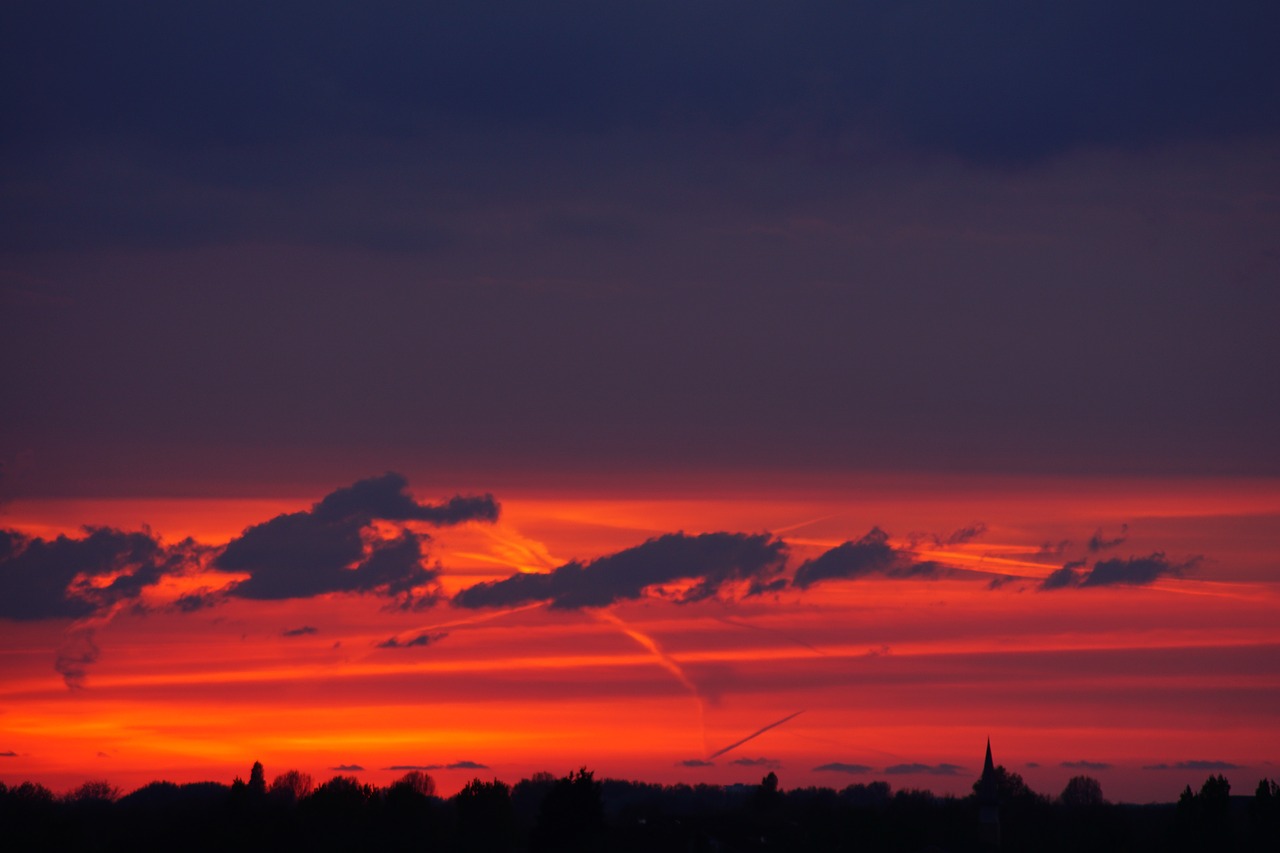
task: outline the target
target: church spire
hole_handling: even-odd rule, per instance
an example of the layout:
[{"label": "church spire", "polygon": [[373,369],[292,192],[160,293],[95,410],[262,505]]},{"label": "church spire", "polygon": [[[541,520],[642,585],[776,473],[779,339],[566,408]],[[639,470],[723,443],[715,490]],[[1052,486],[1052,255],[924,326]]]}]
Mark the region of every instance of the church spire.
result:
[{"label": "church spire", "polygon": [[991,749],[990,738],[988,737],[986,749],[986,753],[983,771],[982,775],[985,780],[994,776],[994,767]]}]

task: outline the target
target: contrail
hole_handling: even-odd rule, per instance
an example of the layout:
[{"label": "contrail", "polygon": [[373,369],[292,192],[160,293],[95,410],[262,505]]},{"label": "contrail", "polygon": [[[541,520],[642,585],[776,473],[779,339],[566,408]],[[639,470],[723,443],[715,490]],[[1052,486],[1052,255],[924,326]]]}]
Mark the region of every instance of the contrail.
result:
[{"label": "contrail", "polygon": [[545,606],[545,602],[534,602],[534,603],[501,610],[434,624],[400,632],[391,638],[399,642],[408,642],[423,634],[430,634],[443,628],[448,628],[485,622],[515,613]]},{"label": "contrail", "polygon": [[769,730],[785,723],[804,712],[798,711],[775,722],[771,723],[742,739],[708,756],[708,760],[712,760],[748,742]]},{"label": "contrail", "polygon": [[787,640],[810,650],[819,655],[827,656],[827,653],[804,641],[790,635],[769,627],[722,617],[712,617],[727,625],[775,634]]},{"label": "contrail", "polygon": [[697,704],[699,728],[702,735],[704,750],[706,749],[705,713],[704,700],[695,684],[690,680],[676,661],[668,655],[654,639],[624,622],[613,612],[606,610],[591,610],[593,615],[616,626],[624,633],[652,654],[656,661],[692,694]]}]

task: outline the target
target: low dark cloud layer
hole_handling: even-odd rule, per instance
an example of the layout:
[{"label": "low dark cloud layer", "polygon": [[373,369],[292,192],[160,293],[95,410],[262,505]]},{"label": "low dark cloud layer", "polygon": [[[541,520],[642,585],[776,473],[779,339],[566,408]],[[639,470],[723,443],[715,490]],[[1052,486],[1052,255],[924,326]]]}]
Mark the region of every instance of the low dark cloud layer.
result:
[{"label": "low dark cloud layer", "polygon": [[342,772],[352,772],[365,771],[364,767],[358,764],[341,764],[329,768],[330,770]]},{"label": "low dark cloud layer", "polygon": [[940,574],[942,566],[935,562],[918,560],[908,551],[897,549],[890,545],[888,534],[876,526],[858,541],[848,541],[801,565],[795,572],[793,584],[801,589],[806,589],[816,583],[836,579],[853,579],[875,575],[896,578],[933,578]]},{"label": "low dark cloud layer", "polygon": [[772,769],[778,769],[782,766],[782,762],[776,759],[761,757],[755,758],[738,758],[730,762],[731,765],[746,767]]},{"label": "low dark cloud layer", "polygon": [[954,776],[962,772],[965,768],[949,763],[942,763],[934,765],[919,763],[901,763],[884,768],[883,772],[888,775],[897,775],[920,774],[946,776]]},{"label": "low dark cloud layer", "polygon": [[1150,765],[1144,765],[1142,769],[1155,771],[1174,770],[1215,771],[1233,770],[1241,768],[1236,764],[1219,760],[1186,760],[1173,763],[1162,763]]},{"label": "low dark cloud layer", "polygon": [[335,491],[306,511],[284,514],[247,529],[213,560],[212,567],[227,572],[247,572],[249,577],[233,586],[227,594],[252,599],[304,598],[334,592],[373,592],[401,599],[405,604],[429,604],[431,595],[422,591],[436,580],[438,571],[423,566],[426,535],[403,528],[399,538],[367,544],[364,532],[373,521],[420,522],[438,526],[470,521],[496,521],[499,507],[492,497],[456,497],[441,505],[420,504],[408,494],[406,478],[389,472]]},{"label": "low dark cloud layer", "polygon": [[310,635],[318,633],[318,629],[312,626],[303,626],[293,629],[288,629],[282,632],[282,637],[294,637]]},{"label": "low dark cloud layer", "polygon": [[689,768],[699,768],[716,766],[714,762],[701,759],[686,759],[678,763],[678,766]]},{"label": "low dark cloud layer", "polygon": [[1102,771],[1111,769],[1113,765],[1109,763],[1085,760],[1077,761],[1065,761],[1060,764],[1061,768],[1093,771]]},{"label": "low dark cloud layer", "polygon": [[854,763],[832,762],[812,768],[817,772],[831,772],[855,775],[865,774],[870,772],[874,769],[870,766]]},{"label": "low dark cloud layer", "polygon": [[678,532],[654,538],[640,545],[586,563],[570,562],[548,573],[519,573],[500,581],[477,584],[456,594],[454,604],[465,608],[506,607],[545,601],[555,608],[605,607],[622,600],[636,599],[658,585],[691,582],[691,586],[674,597],[682,603],[712,598],[737,582],[766,583],[782,570],[786,552],[786,544],[765,534],[709,533],[691,536]]}]

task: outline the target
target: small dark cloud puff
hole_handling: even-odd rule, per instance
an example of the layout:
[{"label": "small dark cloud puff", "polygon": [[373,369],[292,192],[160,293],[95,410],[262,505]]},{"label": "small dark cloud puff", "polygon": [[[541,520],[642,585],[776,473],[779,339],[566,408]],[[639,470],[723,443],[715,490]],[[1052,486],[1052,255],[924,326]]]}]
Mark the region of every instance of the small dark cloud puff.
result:
[{"label": "small dark cloud puff", "polygon": [[1094,553],[1111,548],[1116,547],[1125,542],[1127,537],[1128,524],[1122,524],[1120,535],[1111,539],[1107,539],[1104,535],[1102,528],[1098,528],[1093,535],[1088,541],[1087,546],[1089,552]]},{"label": "small dark cloud puff", "polygon": [[302,626],[294,629],[288,629],[282,632],[281,636],[286,637],[296,637],[300,636],[313,635],[318,633],[318,629],[312,626]]},{"label": "small dark cloud puff", "polygon": [[833,772],[854,775],[863,774],[871,772],[873,768],[869,766],[855,763],[832,762],[812,768],[816,772]]},{"label": "small dark cloud puff", "polygon": [[407,640],[399,640],[394,636],[382,642],[376,644],[376,648],[404,648],[425,647],[447,637],[448,632],[439,632],[431,634],[422,634]]},{"label": "small dark cloud puff", "polygon": [[500,581],[477,584],[456,594],[453,604],[469,608],[511,606],[546,601],[554,608],[571,609],[608,606],[618,601],[639,598],[652,587],[665,583],[693,581],[693,586],[676,599],[683,603],[715,597],[727,586],[738,581],[766,582],[782,570],[787,545],[767,535],[717,532],[690,536],[683,533],[666,534],[634,547],[586,563],[570,562],[548,573],[519,573]]},{"label": "small dark cloud puff", "polygon": [[1095,771],[1102,771],[1111,769],[1113,765],[1109,763],[1085,760],[1077,761],[1064,761],[1060,763],[1061,768]]},{"label": "small dark cloud puff", "polygon": [[751,758],[744,758],[733,759],[729,764],[745,767],[756,767],[770,769],[777,769],[782,766],[781,760],[763,757]]},{"label": "small dark cloud puff", "polygon": [[889,534],[876,526],[859,540],[846,542],[804,563],[796,570],[793,581],[794,586],[805,589],[821,581],[837,579],[853,579],[873,575],[897,578],[933,578],[938,576],[943,568],[934,561],[918,561],[909,552],[893,548],[889,543]]},{"label": "small dark cloud puff", "polygon": [[1188,760],[1176,762],[1172,764],[1164,763],[1149,765],[1144,765],[1142,769],[1155,771],[1174,770],[1217,771],[1241,769],[1239,765],[1221,760]]},{"label": "small dark cloud puff", "polygon": [[0,758],[18,757],[18,753],[12,750],[8,751],[0,752]]},{"label": "small dark cloud puff", "polygon": [[212,567],[225,572],[249,573],[249,577],[227,590],[230,596],[266,600],[310,597],[333,592],[375,593],[399,598],[406,603],[425,604],[431,599],[414,592],[435,582],[438,572],[423,566],[425,535],[404,529],[398,538],[367,545],[364,530],[376,520],[392,522],[423,522],[438,526],[474,521],[493,522],[500,509],[491,496],[453,498],[441,505],[420,504],[407,493],[408,480],[396,473],[383,474],[334,491],[306,511],[284,514],[246,529],[213,560]]},{"label": "small dark cloud puff", "polygon": [[328,769],[340,772],[357,772],[366,770],[363,766],[356,764],[341,764]]},{"label": "small dark cloud puff", "polygon": [[903,763],[884,768],[883,772],[888,775],[925,774],[929,775],[950,776],[958,775],[964,768],[954,764],[942,763],[934,765],[919,763]]},{"label": "small dark cloud puff", "polygon": [[469,760],[461,760],[446,764],[402,764],[392,765],[383,769],[395,771],[415,771],[464,770],[486,770],[490,768],[485,764]]},{"label": "small dark cloud puff", "polygon": [[700,759],[687,759],[678,763],[677,766],[681,766],[689,768],[698,768],[715,766],[714,762]]},{"label": "small dark cloud puff", "polygon": [[987,531],[987,525],[983,522],[976,522],[965,527],[957,529],[945,538],[939,537],[934,537],[935,542],[939,545],[946,546],[965,544],[984,535]]}]

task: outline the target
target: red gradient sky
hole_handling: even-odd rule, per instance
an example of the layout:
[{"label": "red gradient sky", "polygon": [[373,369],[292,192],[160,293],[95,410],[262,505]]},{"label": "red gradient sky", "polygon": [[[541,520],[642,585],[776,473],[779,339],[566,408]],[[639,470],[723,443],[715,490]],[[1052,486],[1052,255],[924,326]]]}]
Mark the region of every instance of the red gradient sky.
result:
[{"label": "red gradient sky", "polygon": [[[1248,1],[1037,4],[704,2],[481,4],[268,4],[116,3],[0,3],[0,661],[0,781],[37,780],[61,789],[101,776],[127,788],[157,778],[230,780],[261,759],[270,775],[295,767],[322,778],[344,765],[381,784],[407,765],[433,766],[446,793],[478,774],[506,779],[577,768],[654,781],[754,781],[775,768],[785,786],[873,781],[965,792],[991,739],[996,758],[1048,795],[1085,771],[1115,800],[1169,800],[1221,769],[1239,793],[1280,772],[1280,157],[1280,5]],[[362,487],[381,509],[352,508],[352,483],[402,473],[416,504],[390,478]],[[756,573],[722,563],[719,549],[737,548]],[[709,755],[790,716],[705,766]]]},{"label": "red gradient sky", "polygon": [[[323,778],[351,765],[368,781],[386,783],[401,765],[430,765],[446,793],[478,774],[509,780],[584,764],[605,775],[661,781],[750,782],[774,768],[786,787],[872,781],[958,793],[968,790],[989,735],[999,760],[1048,794],[1082,771],[1099,778],[1110,797],[1134,801],[1170,799],[1219,765],[1238,788],[1276,772],[1280,746],[1274,723],[1280,696],[1280,587],[1274,574],[1280,486],[1271,481],[1039,478],[879,477],[839,485],[663,499],[642,494],[508,495],[497,524],[473,522],[433,532],[445,590],[597,557],[672,531],[773,531],[791,545],[790,566],[879,525],[905,546],[911,533],[940,535],[983,521],[986,533],[951,547],[919,543],[919,553],[953,566],[1021,577],[992,590],[989,577],[839,580],[769,596],[678,604],[657,592],[601,610],[465,610],[442,603],[418,613],[389,611],[382,597],[337,594],[283,601],[235,601],[189,614],[166,609],[180,591],[210,583],[210,577],[186,577],[147,591],[147,613],[124,610],[98,622],[94,638],[101,652],[80,688],[70,689],[53,668],[55,652],[75,626],[66,621],[6,622],[0,658],[4,780],[31,778],[60,789],[100,775],[128,787],[156,778],[229,780],[260,759],[272,773],[295,767]],[[92,523],[136,530],[143,521],[169,543],[189,535],[213,546],[280,512],[306,509],[318,496],[268,499],[24,500],[6,507],[6,525],[47,538]],[[1204,556],[1192,571],[1145,586],[1040,590],[1035,582],[1078,553],[1097,529],[1126,540],[1108,550],[1124,555],[1165,551],[1173,560]],[[804,713],[701,767],[684,767],[798,710]],[[377,648],[378,642],[421,635],[446,634],[425,647]],[[957,766],[950,774],[889,769],[911,764]],[[831,763],[865,766],[865,771],[816,770]],[[1037,551],[1066,539],[1072,543],[1051,556]],[[474,761],[485,769],[446,767]]]}]

